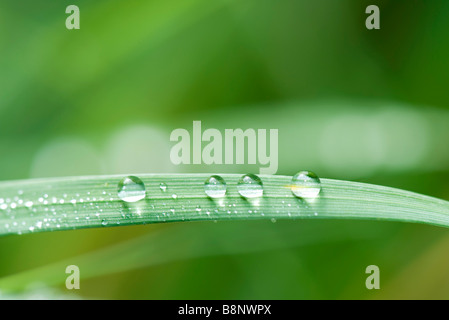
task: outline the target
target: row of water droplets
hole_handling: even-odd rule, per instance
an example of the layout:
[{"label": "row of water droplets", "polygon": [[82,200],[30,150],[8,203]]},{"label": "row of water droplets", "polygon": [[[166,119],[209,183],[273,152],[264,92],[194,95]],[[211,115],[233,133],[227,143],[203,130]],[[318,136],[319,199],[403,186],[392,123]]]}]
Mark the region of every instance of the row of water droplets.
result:
[{"label": "row of water droplets", "polygon": [[[143,202],[147,195],[146,187],[142,180],[135,176],[127,176],[119,181],[116,191],[110,188],[114,186],[107,183],[103,183],[103,189],[97,192],[63,193],[57,197],[51,196],[51,188],[46,191],[37,189],[24,193],[19,189],[16,195],[5,198],[0,198],[0,219],[5,218],[3,228],[11,232],[20,233],[25,230],[32,232],[39,229],[44,229],[48,230],[74,228],[72,220],[79,221],[81,225],[89,224],[106,226],[111,223],[121,224],[122,219],[116,219],[111,212],[119,212],[123,218],[142,218],[141,212],[152,213],[159,220],[164,221],[175,214],[175,208],[170,206],[170,202],[162,198],[157,202]],[[200,215],[204,213],[211,216],[223,212],[240,214],[236,206],[236,199],[229,197],[230,204],[227,200],[227,185],[225,179],[218,175],[212,175],[206,179],[203,186],[205,195],[210,199],[216,200],[217,205],[223,198],[223,202],[215,208],[210,207],[204,203],[204,207],[200,207],[196,200],[188,199],[176,210],[187,215],[193,209]],[[291,183],[287,186],[296,197],[305,199],[316,198],[320,192],[321,186],[319,178],[311,172],[301,171],[292,178]],[[241,177],[236,184],[237,190],[241,197],[250,201],[263,197],[264,193],[264,187],[261,178],[253,174],[246,174]],[[159,188],[161,192],[166,193],[168,189],[167,183],[160,183]],[[258,208],[249,207],[248,213],[257,213],[264,215]],[[170,198],[176,200],[179,196],[173,193]],[[283,201],[282,206],[294,206]],[[122,204],[115,202],[117,198],[122,200]],[[225,202],[229,208],[224,210]]]},{"label": "row of water droplets", "polygon": [[[290,188],[292,192],[296,197],[303,198],[315,198],[319,195],[321,188],[321,182],[317,175],[309,171],[302,171],[294,175],[291,181]],[[118,197],[123,201],[131,203],[139,201],[146,197],[146,190],[145,185],[141,179],[135,176],[127,176],[120,181],[118,185]],[[256,174],[246,174],[241,177],[237,184],[237,189],[240,195],[247,199],[259,198],[263,196],[263,182]],[[211,198],[221,198],[225,197],[227,189],[227,185],[224,179],[218,175],[212,175],[204,182],[204,190],[206,195]],[[161,182],[160,187],[162,191],[166,191],[167,185]],[[173,195],[175,199],[177,195]]]},{"label": "row of water droplets", "polygon": [[[317,197],[321,189],[321,184],[319,178],[314,173],[307,171],[302,171],[293,176],[290,186],[291,191],[296,197],[305,198],[313,198]],[[237,184],[237,190],[242,197],[249,199],[254,198],[258,198],[263,196],[263,182],[257,175],[251,174],[246,174],[241,177]],[[227,187],[225,181],[221,176],[213,175],[206,180],[204,187],[206,195],[211,198],[220,198],[225,196]]]}]

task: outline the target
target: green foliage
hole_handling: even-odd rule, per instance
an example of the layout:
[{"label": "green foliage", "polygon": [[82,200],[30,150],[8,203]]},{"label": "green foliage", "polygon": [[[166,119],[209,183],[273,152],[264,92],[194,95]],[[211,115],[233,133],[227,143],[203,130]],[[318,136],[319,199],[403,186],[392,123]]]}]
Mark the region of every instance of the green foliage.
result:
[{"label": "green foliage", "polygon": [[449,226],[449,202],[402,190],[386,187],[338,180],[322,179],[322,188],[318,197],[310,199],[296,197],[291,190],[291,176],[262,176],[264,196],[253,199],[244,199],[237,190],[237,182],[241,175],[231,174],[222,175],[227,183],[227,192],[224,197],[215,199],[209,198],[204,192],[204,182],[209,175],[195,174],[164,175],[160,174],[143,174],[138,176],[146,186],[146,198],[135,202],[125,202],[118,196],[118,186],[123,176],[101,176],[46,179],[5,182],[0,183],[2,209],[0,213],[0,234],[20,233],[127,225],[167,222],[210,220],[293,219],[318,218],[395,220],[393,221],[416,222],[444,226]]}]

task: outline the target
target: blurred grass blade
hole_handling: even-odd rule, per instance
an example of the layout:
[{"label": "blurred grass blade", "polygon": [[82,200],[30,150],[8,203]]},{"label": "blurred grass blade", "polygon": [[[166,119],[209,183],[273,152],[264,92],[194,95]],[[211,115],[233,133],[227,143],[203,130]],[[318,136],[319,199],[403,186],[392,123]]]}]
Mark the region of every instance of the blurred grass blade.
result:
[{"label": "blurred grass blade", "polygon": [[[174,224],[169,227],[158,230],[152,230],[149,234],[85,254],[47,265],[0,278],[0,293],[24,291],[34,286],[45,287],[58,285],[65,282],[67,275],[63,272],[68,265],[76,264],[82,271],[82,276],[84,280],[97,277],[175,262],[202,257],[243,254],[318,244],[325,242],[334,243],[357,240],[366,240],[375,239],[385,236],[385,229],[381,235],[375,230],[366,230],[362,231],[358,228],[335,228],[321,223],[317,224],[303,224],[299,225],[295,223],[284,224],[279,228],[274,228],[271,223],[249,223],[234,223],[210,224],[206,229],[204,223],[194,223],[187,226],[183,224]],[[257,228],[257,232],[248,232],[248,226]]]},{"label": "blurred grass blade", "polygon": [[[138,177],[144,182],[146,190],[146,199],[132,203],[124,202],[118,197],[117,186],[123,176],[98,176],[43,179],[4,182],[0,183],[0,234],[19,234],[33,232],[152,223],[165,222],[204,220],[293,219],[309,218],[368,219],[416,222],[449,227],[449,202],[435,198],[388,187],[338,180],[322,179],[322,189],[319,197],[309,200],[295,197],[290,189],[291,176],[261,176],[264,187],[264,196],[252,202],[240,197],[236,187],[240,174],[222,174],[227,184],[227,192],[225,197],[218,200],[213,200],[207,197],[204,191],[204,182],[209,175],[201,174],[142,174]],[[161,183],[165,184],[167,188],[160,188]]]}]

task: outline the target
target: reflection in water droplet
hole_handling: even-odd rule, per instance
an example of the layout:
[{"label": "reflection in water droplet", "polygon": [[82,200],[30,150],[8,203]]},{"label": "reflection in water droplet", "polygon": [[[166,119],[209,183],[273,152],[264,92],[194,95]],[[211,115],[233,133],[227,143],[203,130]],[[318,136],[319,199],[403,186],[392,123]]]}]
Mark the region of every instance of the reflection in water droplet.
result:
[{"label": "reflection in water droplet", "polygon": [[261,197],[263,194],[263,184],[260,178],[257,176],[253,174],[249,174],[242,176],[240,180],[238,181],[237,188],[240,195],[246,198],[254,198]]},{"label": "reflection in water droplet", "polygon": [[124,178],[119,182],[118,187],[118,195],[120,199],[126,202],[135,202],[145,198],[146,192],[144,183],[137,177],[133,176],[129,176]]},{"label": "reflection in water droplet", "polygon": [[226,184],[225,180],[221,177],[217,175],[213,175],[207,179],[204,184],[204,189],[207,196],[211,198],[220,198],[225,196],[226,192]]},{"label": "reflection in water droplet", "polygon": [[291,184],[291,189],[294,195],[298,197],[305,198],[313,198],[317,197],[321,189],[321,184],[320,180],[316,174],[312,172],[306,171],[302,171],[293,176]]}]

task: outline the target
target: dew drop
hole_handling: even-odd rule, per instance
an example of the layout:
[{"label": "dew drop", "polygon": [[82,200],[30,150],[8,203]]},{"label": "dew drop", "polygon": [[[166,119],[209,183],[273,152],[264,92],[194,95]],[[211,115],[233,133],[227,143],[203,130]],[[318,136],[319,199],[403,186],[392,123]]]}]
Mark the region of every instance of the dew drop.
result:
[{"label": "dew drop", "polygon": [[291,186],[291,190],[294,195],[298,197],[305,198],[313,198],[317,197],[321,189],[321,184],[320,180],[316,174],[312,172],[306,171],[299,171],[292,179]]},{"label": "dew drop", "polygon": [[159,186],[162,192],[166,192],[167,190],[167,185],[164,183],[160,183],[160,185]]},{"label": "dew drop", "polygon": [[227,187],[226,188],[226,183],[224,179],[220,176],[216,175],[213,175],[207,179],[204,184],[204,189],[207,196],[211,198],[220,198],[225,196]]},{"label": "dew drop", "polygon": [[249,174],[242,176],[240,180],[238,181],[237,188],[240,195],[246,198],[254,198],[261,197],[263,194],[263,184],[261,179],[257,176],[253,174]]},{"label": "dew drop", "polygon": [[122,200],[126,202],[136,202],[144,198],[146,194],[145,186],[141,179],[137,177],[133,176],[129,176],[124,178],[119,182],[118,187],[118,197]]}]

